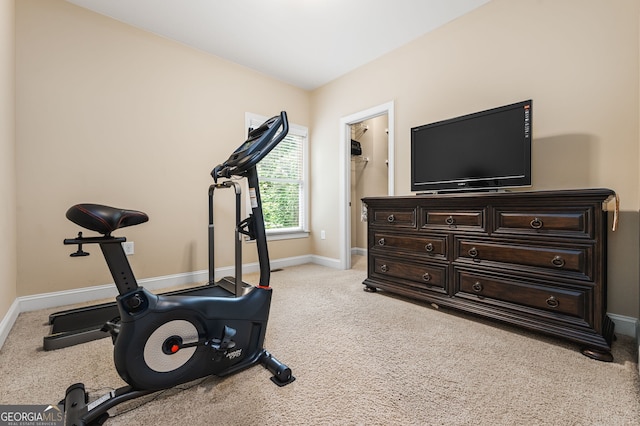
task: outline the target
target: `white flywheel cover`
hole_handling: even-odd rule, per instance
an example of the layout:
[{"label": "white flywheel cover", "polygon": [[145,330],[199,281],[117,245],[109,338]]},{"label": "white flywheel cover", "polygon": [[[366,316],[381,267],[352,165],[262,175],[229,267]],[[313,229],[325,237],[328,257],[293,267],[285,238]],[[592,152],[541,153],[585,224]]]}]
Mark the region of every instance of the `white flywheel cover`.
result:
[{"label": "white flywheel cover", "polygon": [[197,347],[184,348],[173,354],[166,354],[163,350],[163,345],[168,338],[175,336],[180,337],[185,344],[198,342],[198,332],[195,326],[191,322],[184,320],[174,320],[166,323],[157,328],[148,338],[145,345],[143,354],[144,360],[148,367],[157,372],[169,372],[178,369],[188,362],[195,352]]}]

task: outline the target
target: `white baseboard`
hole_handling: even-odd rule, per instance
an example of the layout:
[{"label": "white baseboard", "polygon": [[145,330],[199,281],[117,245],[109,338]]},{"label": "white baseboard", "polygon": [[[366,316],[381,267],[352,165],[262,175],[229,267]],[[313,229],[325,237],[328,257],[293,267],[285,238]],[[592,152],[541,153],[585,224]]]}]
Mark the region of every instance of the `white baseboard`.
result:
[{"label": "white baseboard", "polygon": [[[104,285],[20,297],[17,300],[19,304],[19,312],[25,312],[99,300],[104,299],[113,299],[118,295],[116,286],[112,283]],[[192,272],[148,278],[138,280],[139,285],[149,290],[156,291],[192,283],[206,283],[208,279],[208,270],[201,270]],[[270,264],[272,269],[281,268],[314,262],[313,256],[299,256],[288,258],[272,260]],[[217,280],[225,276],[235,275],[235,266],[216,268],[215,279]],[[243,274],[258,272],[260,267],[258,263],[243,264]]]},{"label": "white baseboard", "polygon": [[635,334],[636,340],[636,344],[638,352],[637,351],[638,360],[637,365],[638,363],[638,370],[640,374],[640,319],[636,321],[636,336]]},{"label": "white baseboard", "polygon": [[618,334],[632,337],[636,337],[636,331],[638,319],[636,318],[614,314],[608,313],[609,318],[615,323],[614,333]]},{"label": "white baseboard", "polygon": [[[19,297],[20,312],[26,312],[43,309],[52,308],[81,303],[95,301],[102,299],[114,299],[118,294],[115,284],[109,284],[41,294]],[[150,290],[160,290],[185,284],[209,280],[207,271],[198,271],[196,272],[186,273],[143,279],[138,279],[138,284]]]},{"label": "white baseboard", "polygon": [[1,349],[12,328],[20,312],[19,307],[19,303],[18,299],[15,299],[9,309],[7,313],[4,317],[0,323],[0,347]]},{"label": "white baseboard", "polygon": [[366,248],[356,247],[352,247],[351,250],[351,254],[354,255],[366,256],[367,254],[367,250]]},{"label": "white baseboard", "polygon": [[339,259],[330,258],[321,256],[313,255],[311,256],[310,257],[310,263],[318,264],[319,265],[329,267],[336,269],[340,269],[341,267],[341,263]]}]

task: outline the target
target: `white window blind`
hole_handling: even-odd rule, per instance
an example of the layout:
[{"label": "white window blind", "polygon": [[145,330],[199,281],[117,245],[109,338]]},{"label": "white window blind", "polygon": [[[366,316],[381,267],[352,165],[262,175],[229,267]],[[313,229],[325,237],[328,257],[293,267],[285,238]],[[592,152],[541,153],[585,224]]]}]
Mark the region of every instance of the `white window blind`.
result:
[{"label": "white window blind", "polygon": [[[263,159],[256,166],[258,173],[260,185],[260,192],[266,230],[268,235],[306,232],[307,228],[307,157],[307,129],[298,125],[289,124],[289,131],[286,137]],[[248,120],[249,128],[255,128],[264,122],[266,118],[252,115]]]}]

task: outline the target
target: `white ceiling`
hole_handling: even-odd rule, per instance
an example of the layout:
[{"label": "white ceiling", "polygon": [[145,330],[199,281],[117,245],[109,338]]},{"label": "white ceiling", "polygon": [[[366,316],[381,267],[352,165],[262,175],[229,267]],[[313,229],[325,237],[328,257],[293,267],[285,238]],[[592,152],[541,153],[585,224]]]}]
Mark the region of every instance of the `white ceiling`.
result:
[{"label": "white ceiling", "polygon": [[204,0],[66,0],[72,3],[137,27],[202,50],[307,90],[314,89],[409,42],[430,31],[486,3],[491,0]]}]

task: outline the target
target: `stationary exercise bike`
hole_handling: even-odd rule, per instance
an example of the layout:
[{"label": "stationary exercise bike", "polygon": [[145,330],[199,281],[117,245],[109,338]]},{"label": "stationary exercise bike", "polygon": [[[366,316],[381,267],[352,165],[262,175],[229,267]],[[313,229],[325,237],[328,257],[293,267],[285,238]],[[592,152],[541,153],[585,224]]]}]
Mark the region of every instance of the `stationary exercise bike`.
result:
[{"label": "stationary exercise bike", "polygon": [[[272,294],[269,261],[256,165],[262,159],[285,137],[288,131],[287,115],[284,111],[250,132],[247,140],[223,163],[215,167],[211,174],[217,185],[223,185],[234,177],[246,178],[249,186],[252,214],[238,225],[245,234],[256,241],[260,270],[259,284],[242,294],[230,297],[169,295],[156,295],[138,285],[121,244],[126,238],[111,236],[112,232],[120,228],[137,225],[148,221],[148,216],[142,212],[94,204],[77,204],[67,211],[67,218],[81,227],[103,234],[98,237],[78,237],[64,240],[65,245],[78,245],[78,252],[82,252],[82,245],[99,244],[119,293],[116,299],[121,321],[107,324],[114,341],[114,359],[116,370],[128,385],[111,392],[90,404],[83,383],[74,384],[67,389],[64,401],[65,425],[84,425],[103,424],[109,417],[108,410],[123,402],[211,375],[225,376],[261,362],[273,375],[272,381],[281,387],[295,380],[289,368],[280,362],[263,348]],[[220,184],[217,179],[228,179]]]}]

